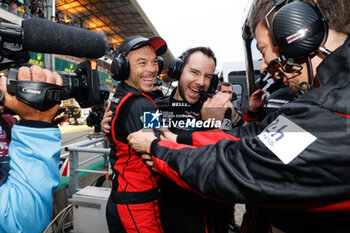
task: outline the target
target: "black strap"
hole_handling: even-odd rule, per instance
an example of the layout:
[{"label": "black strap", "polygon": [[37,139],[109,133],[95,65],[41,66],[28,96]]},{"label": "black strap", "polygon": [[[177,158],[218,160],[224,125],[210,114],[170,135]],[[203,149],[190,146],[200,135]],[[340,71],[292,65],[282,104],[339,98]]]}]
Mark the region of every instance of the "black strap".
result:
[{"label": "black strap", "polygon": [[120,204],[139,204],[148,203],[153,201],[159,199],[160,195],[161,194],[159,189],[154,189],[142,192],[119,192],[112,189],[111,196],[112,199],[115,203]]},{"label": "black strap", "polygon": [[8,177],[9,169],[10,169],[9,166],[10,157],[8,156],[2,156],[4,157],[0,157],[0,186],[5,183]]}]

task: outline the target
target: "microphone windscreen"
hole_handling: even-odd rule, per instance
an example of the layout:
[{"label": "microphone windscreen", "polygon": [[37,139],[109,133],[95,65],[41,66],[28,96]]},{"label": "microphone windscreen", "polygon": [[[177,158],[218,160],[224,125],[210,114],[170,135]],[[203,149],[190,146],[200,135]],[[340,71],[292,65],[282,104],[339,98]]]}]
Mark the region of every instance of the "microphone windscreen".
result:
[{"label": "microphone windscreen", "polygon": [[94,58],[102,57],[105,53],[106,45],[104,38],[101,34],[88,30],[56,23],[51,21],[39,18],[31,18],[22,21],[23,33],[23,48],[30,51],[56,54],[69,55],[77,57]]}]

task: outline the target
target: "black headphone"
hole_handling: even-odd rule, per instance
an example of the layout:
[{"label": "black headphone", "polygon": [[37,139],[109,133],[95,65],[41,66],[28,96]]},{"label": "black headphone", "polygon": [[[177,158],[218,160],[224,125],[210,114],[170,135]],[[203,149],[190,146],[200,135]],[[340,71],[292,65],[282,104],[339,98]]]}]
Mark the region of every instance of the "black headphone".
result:
[{"label": "black headphone", "polygon": [[[130,71],[130,66],[128,61],[127,56],[130,51],[139,48],[146,42],[150,40],[146,38],[141,36],[133,36],[127,38],[122,42],[118,48],[117,53],[117,57],[113,59],[110,69],[112,78],[117,81],[123,81],[127,79],[128,79]],[[159,70],[157,75],[159,75],[161,72],[163,68],[164,64],[164,60],[162,57],[158,56],[158,60],[161,60],[158,63]]]},{"label": "black headphone", "polygon": [[[278,46],[281,55],[290,58],[299,58],[307,56],[318,50],[321,45],[326,41],[328,34],[328,20],[316,0],[314,0],[315,6],[305,2],[298,0],[291,2],[288,0],[274,0],[274,6],[265,17],[266,22],[274,44]],[[273,17],[270,26],[269,19],[269,15],[277,8],[279,8]]]},{"label": "black headphone", "polygon": [[[185,64],[184,64],[186,59],[195,52],[200,51],[202,50],[195,48],[191,49],[189,49],[182,53],[180,57],[172,59],[168,67],[167,73],[168,75],[171,79],[179,81]],[[218,78],[217,74],[213,74],[207,93],[215,93],[216,90],[219,82],[219,78]],[[213,58],[216,64],[216,58],[214,54],[212,54]]]},{"label": "black headphone", "polygon": [[158,77],[162,72],[164,65],[165,61],[164,60],[161,56],[158,56],[158,66],[159,70],[157,74]]}]

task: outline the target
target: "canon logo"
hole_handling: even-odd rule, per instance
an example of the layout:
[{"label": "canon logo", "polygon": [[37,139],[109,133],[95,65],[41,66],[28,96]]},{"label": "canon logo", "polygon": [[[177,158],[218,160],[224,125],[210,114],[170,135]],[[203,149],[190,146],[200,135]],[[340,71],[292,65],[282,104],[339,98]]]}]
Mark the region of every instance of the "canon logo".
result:
[{"label": "canon logo", "polygon": [[41,94],[41,91],[33,89],[26,88],[22,88],[22,92],[34,94],[38,94],[37,95]]}]

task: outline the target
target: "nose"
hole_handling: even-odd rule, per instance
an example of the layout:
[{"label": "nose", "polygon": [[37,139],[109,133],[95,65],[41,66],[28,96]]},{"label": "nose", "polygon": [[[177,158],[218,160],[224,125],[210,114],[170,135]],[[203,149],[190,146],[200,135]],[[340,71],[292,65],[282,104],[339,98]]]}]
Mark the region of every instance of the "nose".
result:
[{"label": "nose", "polygon": [[261,60],[260,71],[261,73],[266,69],[267,65],[267,64],[264,58]]},{"label": "nose", "polygon": [[205,83],[205,77],[203,76],[199,76],[196,80],[196,84],[200,87],[204,87]]},{"label": "nose", "polygon": [[156,64],[152,62],[153,63],[149,63],[147,67],[147,71],[157,74],[159,69],[158,66],[158,64]]}]

